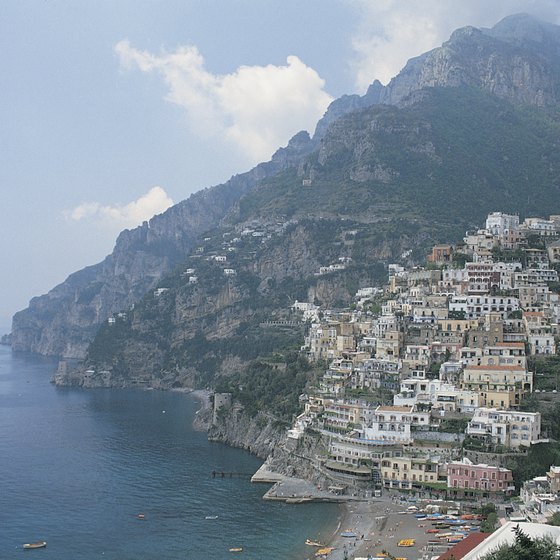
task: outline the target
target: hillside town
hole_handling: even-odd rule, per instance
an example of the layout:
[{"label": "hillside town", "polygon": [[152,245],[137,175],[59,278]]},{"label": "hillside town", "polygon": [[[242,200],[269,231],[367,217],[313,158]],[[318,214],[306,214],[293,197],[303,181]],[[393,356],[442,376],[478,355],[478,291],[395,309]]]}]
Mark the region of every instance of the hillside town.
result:
[{"label": "hillside town", "polygon": [[515,507],[527,520],[544,521],[560,509],[560,467],[544,465],[542,475],[530,481],[514,480],[514,473],[504,466],[512,456],[523,456],[530,447],[549,443],[550,436],[543,427],[541,412],[529,409],[536,396],[550,404],[556,403],[558,378],[534,370],[557,354],[560,313],[558,266],[560,262],[560,217],[528,218],[521,224],[518,215],[495,212],[489,215],[484,228],[466,234],[462,245],[436,245],[427,258],[427,266],[411,268],[389,263],[389,285],[358,289],[352,309],[328,310],[309,302],[295,302],[292,310],[310,325],[302,350],[310,360],[326,367],[316,386],[301,398],[304,409],[288,432],[289,445],[295,450],[306,430],[318,431],[329,439],[328,455],[320,459],[321,469],[340,482],[340,490],[373,483],[377,493],[397,491],[410,496],[501,502],[515,495]]}]

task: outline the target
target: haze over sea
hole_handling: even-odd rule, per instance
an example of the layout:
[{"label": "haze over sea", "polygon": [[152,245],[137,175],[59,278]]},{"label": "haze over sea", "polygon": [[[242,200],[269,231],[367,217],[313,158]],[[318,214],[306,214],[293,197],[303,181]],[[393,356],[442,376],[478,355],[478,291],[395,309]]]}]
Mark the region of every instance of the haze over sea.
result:
[{"label": "haze over sea", "polygon": [[[212,480],[211,471],[217,469],[245,473],[254,473],[262,462],[247,452],[207,441],[206,434],[193,431],[191,426],[198,404],[191,395],[174,392],[121,390],[87,390],[58,388],[49,383],[56,366],[55,360],[13,353],[7,346],[0,347],[0,560],[10,559],[26,553],[45,560],[85,560],[102,558],[108,560],[163,560],[211,558],[215,560],[231,558],[230,547],[243,546],[243,559],[287,560],[310,557],[313,550],[303,544],[306,538],[326,538],[332,531],[338,517],[335,504],[312,504],[290,505],[264,501],[262,496],[269,486],[251,484],[248,477]],[[21,544],[46,539],[48,548],[23,553]],[[145,520],[138,519],[139,512],[145,515]],[[204,519],[217,514],[216,520]]]}]

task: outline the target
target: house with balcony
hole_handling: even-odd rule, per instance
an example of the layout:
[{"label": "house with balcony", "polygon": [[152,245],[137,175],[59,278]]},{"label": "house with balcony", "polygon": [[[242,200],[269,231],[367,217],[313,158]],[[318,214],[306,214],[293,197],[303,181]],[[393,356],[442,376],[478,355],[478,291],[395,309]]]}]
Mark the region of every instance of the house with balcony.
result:
[{"label": "house with balcony", "polygon": [[498,407],[504,409],[514,408],[520,405],[522,394],[532,391],[532,374],[523,367],[516,365],[467,365],[463,370],[460,387],[468,390],[477,392],[480,396],[480,405],[486,407]]},{"label": "house with balcony", "polygon": [[530,446],[540,441],[541,425],[541,414],[537,412],[530,412],[512,411],[481,407],[475,411],[473,417],[467,427],[466,434],[474,438],[486,440],[495,445],[501,445],[512,449]]},{"label": "house with balcony", "polygon": [[524,482],[520,492],[520,497],[526,509],[546,517],[550,516],[557,512],[560,512],[560,496],[558,486],[554,484],[554,470],[560,475],[560,467],[552,466],[549,472],[544,476],[539,476]]},{"label": "house with balcony", "polygon": [[415,412],[413,406],[378,406],[375,410],[365,412],[365,420],[363,432],[363,438],[375,441],[397,443],[405,445],[413,443],[411,432],[412,425],[419,426],[429,426],[429,413],[425,412]]},{"label": "house with balcony", "polygon": [[416,487],[421,487],[428,484],[436,484],[438,480],[439,463],[436,457],[435,461],[426,457],[411,458],[413,457],[390,457],[381,459],[381,477],[384,487],[389,488],[409,490]]},{"label": "house with balcony", "polygon": [[471,413],[478,407],[479,399],[478,393],[471,391],[458,389],[455,385],[438,379],[433,380],[425,379],[406,379],[401,382],[400,393],[393,397],[393,404],[397,406],[407,406],[428,405],[429,407],[451,412],[458,412]]},{"label": "house with balcony", "polygon": [[344,432],[357,428],[361,428],[364,422],[364,409],[368,408],[368,404],[364,401],[356,399],[325,399],[323,405],[323,418],[324,428],[328,430],[340,431]]},{"label": "house with balcony", "polygon": [[478,365],[508,365],[526,368],[527,362],[525,351],[525,344],[522,342],[499,342],[492,345],[485,346],[482,350],[482,356],[480,357]]}]

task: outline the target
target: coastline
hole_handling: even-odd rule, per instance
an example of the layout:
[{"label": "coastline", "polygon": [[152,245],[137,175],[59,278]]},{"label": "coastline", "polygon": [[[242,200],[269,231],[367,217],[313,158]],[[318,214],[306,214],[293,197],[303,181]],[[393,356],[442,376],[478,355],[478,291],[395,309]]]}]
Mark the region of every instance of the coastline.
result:
[{"label": "coastline", "polygon": [[211,404],[210,397],[213,393],[213,392],[207,389],[196,389],[192,390],[188,390],[184,391],[187,392],[200,402],[201,406],[197,412],[202,411],[209,409]]},{"label": "coastline", "polygon": [[[318,491],[301,500],[280,491],[293,489],[296,482],[301,485],[311,485],[305,481],[285,478],[280,482],[276,482],[263,498],[296,504],[308,502],[334,502],[339,504],[337,520],[330,519],[325,521],[324,529],[316,534],[308,534],[308,540],[322,544],[319,546],[308,546],[308,552],[303,556],[308,560],[315,558],[322,560],[354,560],[380,556],[385,552],[397,557],[412,560],[420,560],[425,552],[437,555],[443,553],[448,547],[444,545],[436,546],[429,544],[430,535],[426,533],[426,523],[424,519],[417,519],[411,511],[406,511],[408,503],[395,497],[387,496],[383,498],[357,498],[350,496],[325,496],[326,492]],[[398,546],[400,539],[414,539],[413,546],[403,548]]]},{"label": "coastline", "polygon": [[[365,497],[362,493],[354,495],[346,494],[338,495],[335,489],[322,489],[311,481],[288,476],[269,470],[267,461],[254,473],[251,483],[265,483],[271,485],[263,496],[263,500],[280,501],[295,506],[311,502],[318,503],[338,503],[336,517],[329,515],[320,531],[313,535],[311,530],[307,536],[309,540],[319,542],[324,547],[304,545],[306,551],[299,560],[312,560],[316,558],[323,560],[352,560],[378,556],[384,551],[397,557],[405,557],[409,560],[418,560],[427,549],[429,536],[426,532],[425,523],[411,514],[405,515],[408,504],[403,496],[384,492],[382,497]],[[207,432],[211,415],[211,391],[202,389],[192,390],[181,390],[192,395],[200,404],[193,421],[193,428]],[[397,546],[400,539],[414,539],[415,543],[413,547],[403,549]],[[324,554],[317,555],[321,548],[326,549]],[[433,553],[440,553],[445,550],[438,550]]]},{"label": "coastline", "polygon": [[208,432],[210,425],[212,413],[212,404],[210,398],[212,391],[205,389],[200,389],[188,390],[180,389],[180,391],[187,393],[197,400],[200,406],[196,411],[193,419],[192,426],[195,431],[204,432]]}]

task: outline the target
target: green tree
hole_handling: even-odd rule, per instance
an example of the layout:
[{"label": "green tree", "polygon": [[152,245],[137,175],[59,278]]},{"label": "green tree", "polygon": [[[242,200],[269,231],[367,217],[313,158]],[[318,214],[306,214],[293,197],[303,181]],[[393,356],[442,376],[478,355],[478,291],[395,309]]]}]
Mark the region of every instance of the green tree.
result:
[{"label": "green tree", "polygon": [[495,529],[497,521],[497,511],[496,506],[492,503],[487,503],[477,510],[477,514],[478,513],[485,517],[481,524],[480,528],[482,532],[492,533]]}]

